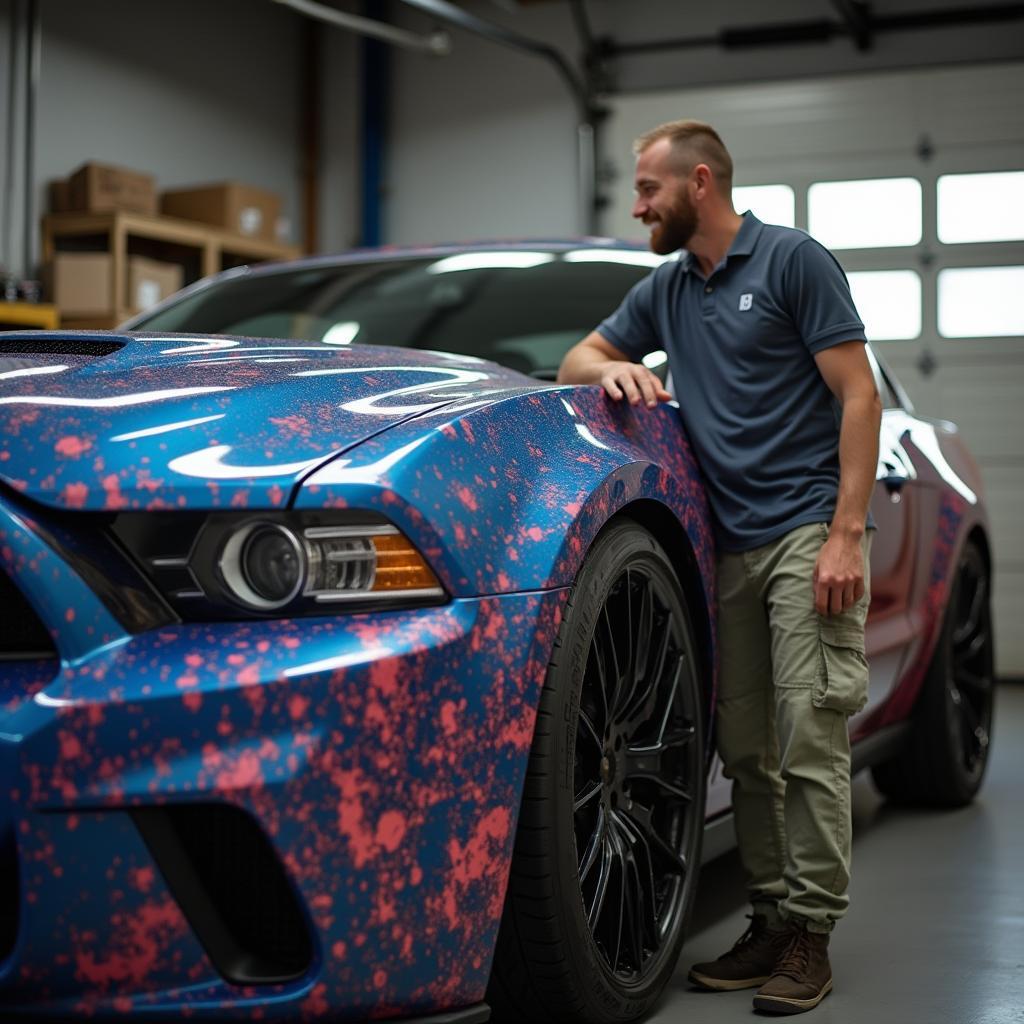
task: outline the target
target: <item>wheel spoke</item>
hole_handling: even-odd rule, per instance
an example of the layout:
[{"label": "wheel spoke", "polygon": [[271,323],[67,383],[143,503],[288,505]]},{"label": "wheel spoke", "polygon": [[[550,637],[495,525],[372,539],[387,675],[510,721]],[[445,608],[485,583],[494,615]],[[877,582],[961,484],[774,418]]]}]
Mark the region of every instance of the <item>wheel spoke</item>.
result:
[{"label": "wheel spoke", "polygon": [[613,922],[615,934],[614,951],[610,961],[613,973],[617,971],[622,948],[623,930],[625,911],[626,874],[624,844],[618,833],[617,827],[610,823],[609,834],[614,860],[618,862],[618,910]]},{"label": "wheel spoke", "polygon": [[600,867],[594,895],[587,913],[588,923],[593,933],[604,908],[612,870],[613,853],[610,829],[606,826],[599,842],[600,854]]},{"label": "wheel spoke", "polygon": [[603,728],[609,724],[609,712],[607,694],[607,680],[603,654],[602,654],[596,631],[588,657],[588,670],[592,662],[595,667],[597,681],[596,685],[598,689],[603,717]]},{"label": "wheel spoke", "polygon": [[625,600],[625,626],[626,632],[625,645],[625,657],[622,666],[622,675],[624,680],[633,676],[636,656],[636,632],[634,628],[635,618],[633,603],[633,590],[630,567],[627,564],[622,584]]},{"label": "wheel spoke", "polygon": [[983,692],[988,691],[991,687],[991,679],[987,677],[977,675],[962,668],[958,668],[954,670],[954,676],[958,687],[962,691],[964,687],[970,690],[978,692]]},{"label": "wheel spoke", "polygon": [[627,708],[622,716],[629,728],[635,728],[650,718],[655,712],[659,683],[662,679],[673,633],[666,622],[656,641],[657,647],[653,660],[654,670],[648,672],[646,685],[642,694],[632,708]]},{"label": "wheel spoke", "polygon": [[665,708],[661,720],[657,736],[658,742],[663,743],[668,724],[671,714],[683,669],[684,656],[680,655],[677,661],[675,672],[666,699]]},{"label": "wheel spoke", "polygon": [[[609,722],[614,718],[622,679],[622,668],[607,605],[607,602],[602,609],[600,623],[604,639],[605,653],[605,669],[604,673],[606,701]],[[608,669],[612,669],[612,680],[608,679]]]},{"label": "wheel spoke", "polygon": [[684,877],[688,870],[686,858],[669,844],[663,837],[659,835],[653,824],[653,815],[651,809],[645,807],[634,800],[633,805],[626,813],[629,818],[641,832],[653,854],[657,854],[665,863],[671,872]]},{"label": "wheel spoke", "polygon": [[693,793],[669,777],[669,770],[665,763],[664,755],[670,751],[686,747],[695,737],[695,729],[691,726],[674,730],[661,741],[653,744],[629,746],[626,751],[625,777],[630,780],[639,779],[649,781],[667,793],[687,802],[693,801]]},{"label": "wheel spoke", "polygon": [[961,691],[957,687],[953,689],[953,701],[961,719],[968,727],[972,731],[980,724],[977,712],[969,700],[967,700]]},{"label": "wheel spoke", "polygon": [[596,823],[591,835],[579,866],[579,879],[581,886],[589,874],[601,851],[605,827],[605,815],[604,808],[599,805]]},{"label": "wheel spoke", "polygon": [[622,816],[619,823],[631,846],[636,880],[636,896],[638,908],[639,938],[636,944],[637,955],[641,958],[638,963],[642,962],[644,938],[652,949],[656,946],[658,941],[657,908],[657,897],[653,869],[653,862],[650,848],[643,834],[629,818]]},{"label": "wheel spoke", "polygon": [[603,748],[602,741],[592,721],[586,711],[581,707],[579,711],[579,722],[582,728],[577,731],[590,741],[595,745],[599,758],[602,752]]},{"label": "wheel spoke", "polygon": [[574,813],[578,812],[584,807],[595,799],[601,793],[602,787],[600,782],[596,781],[592,781],[574,797]]},{"label": "wheel spoke", "polygon": [[643,928],[645,900],[641,888],[642,884],[637,864],[628,840],[624,838],[623,874],[623,892],[624,914],[623,927],[625,938],[626,951],[631,959],[633,970],[639,970],[643,963]]},{"label": "wheel spoke", "polygon": [[634,667],[635,687],[648,677],[648,670],[651,652],[651,642],[654,638],[654,602],[652,594],[652,585],[650,579],[644,578],[640,588],[640,605],[636,620],[636,634],[638,645]]},{"label": "wheel spoke", "polygon": [[958,648],[954,646],[953,657],[956,665],[971,664],[986,647],[988,642],[987,632],[981,631],[972,638],[966,641]]},{"label": "wheel spoke", "polygon": [[987,600],[988,587],[984,578],[975,578],[975,588],[973,592],[967,614],[954,630],[952,639],[954,648],[959,648],[972,639],[978,632],[982,621],[984,605]]}]

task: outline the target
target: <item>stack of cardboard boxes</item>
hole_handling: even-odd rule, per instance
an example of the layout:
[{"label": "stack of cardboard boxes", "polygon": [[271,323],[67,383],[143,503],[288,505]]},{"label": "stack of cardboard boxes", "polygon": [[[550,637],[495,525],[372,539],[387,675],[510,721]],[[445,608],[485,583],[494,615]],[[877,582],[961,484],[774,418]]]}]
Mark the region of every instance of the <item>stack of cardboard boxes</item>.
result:
[{"label": "stack of cardboard boxes", "polygon": [[[158,197],[155,178],[148,174],[93,162],[85,163],[67,179],[50,183],[49,191],[51,213],[106,213],[122,211],[147,217],[171,217],[205,224],[248,238],[276,242],[286,227],[281,220],[281,198],[275,193],[234,182],[165,192]],[[47,275],[51,297],[65,319],[99,317],[110,311],[114,263],[110,251],[61,251],[55,252]],[[129,253],[126,261],[128,306],[131,313],[148,309],[184,286],[184,267],[179,263]]]}]

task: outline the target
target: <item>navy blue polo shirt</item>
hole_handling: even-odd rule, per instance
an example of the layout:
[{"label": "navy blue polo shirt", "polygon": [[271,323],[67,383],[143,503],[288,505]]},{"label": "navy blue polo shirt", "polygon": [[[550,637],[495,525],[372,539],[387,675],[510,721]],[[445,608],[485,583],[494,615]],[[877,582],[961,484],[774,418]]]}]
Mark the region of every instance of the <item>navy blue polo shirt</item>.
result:
[{"label": "navy blue polo shirt", "polygon": [[682,418],[704,475],[721,549],[742,552],[766,544],[802,524],[831,521],[835,510],[839,476],[838,442],[841,410],[817,368],[813,355],[833,345],[866,338],[844,274],[836,259],[814,239],[800,230],[764,224],[748,212],[725,258],[706,279],[692,255],[662,265],[631,289],[617,311],[600,324],[597,332],[635,362],[653,350],[666,349]]}]

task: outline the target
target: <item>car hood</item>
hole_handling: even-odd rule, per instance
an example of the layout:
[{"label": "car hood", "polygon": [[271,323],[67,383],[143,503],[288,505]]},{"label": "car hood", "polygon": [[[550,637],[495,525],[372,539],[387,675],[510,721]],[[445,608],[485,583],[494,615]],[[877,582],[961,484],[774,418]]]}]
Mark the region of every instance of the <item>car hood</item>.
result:
[{"label": "car hood", "polygon": [[95,509],[182,507],[279,507],[287,504],[297,484],[326,461],[403,421],[453,403],[477,403],[538,385],[520,374],[474,358],[404,349],[241,338],[138,334],[0,334],[0,480],[34,500],[55,507]]}]

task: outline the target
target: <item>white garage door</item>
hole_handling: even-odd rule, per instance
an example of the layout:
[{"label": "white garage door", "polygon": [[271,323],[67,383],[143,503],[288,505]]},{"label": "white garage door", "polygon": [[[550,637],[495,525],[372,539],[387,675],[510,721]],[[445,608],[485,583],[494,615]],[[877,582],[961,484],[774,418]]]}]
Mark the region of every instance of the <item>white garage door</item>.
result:
[{"label": "white garage door", "polygon": [[618,172],[606,230],[619,237],[643,237],[630,218],[631,140],[658,122],[688,116],[714,123],[735,157],[737,186],[775,186],[736,192],[737,209],[752,208],[764,219],[808,229],[833,249],[847,271],[872,341],[904,384],[919,414],[956,421],[982,468],[991,515],[994,552],[997,670],[1001,676],[1024,676],[1024,550],[1024,119],[1024,62],[983,67],[956,67],[616,97],[607,142]]}]

